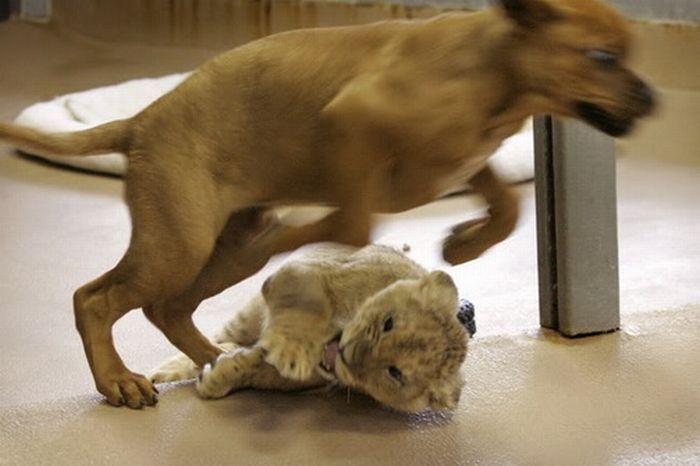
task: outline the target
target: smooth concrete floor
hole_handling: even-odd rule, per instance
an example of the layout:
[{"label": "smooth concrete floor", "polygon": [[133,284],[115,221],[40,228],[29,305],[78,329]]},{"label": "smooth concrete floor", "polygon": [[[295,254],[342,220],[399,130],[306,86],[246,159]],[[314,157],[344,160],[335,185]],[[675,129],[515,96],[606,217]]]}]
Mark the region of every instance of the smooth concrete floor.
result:
[{"label": "smooth concrete floor", "polygon": [[[95,394],[72,317],[71,300],[73,289],[108,269],[118,260],[128,241],[129,221],[120,196],[121,180],[61,169],[16,156],[10,147],[0,147],[0,464],[37,465],[128,464],[132,465],[227,464],[523,464],[527,465],[612,464],[696,464],[700,463],[700,163],[680,165],[624,157],[618,164],[623,330],[613,334],[569,341],[538,329],[533,185],[521,185],[523,219],[512,237],[475,262],[450,269],[439,260],[437,244],[449,225],[477,214],[481,207],[474,197],[449,199],[384,220],[375,234],[379,242],[411,246],[413,256],[429,268],[443,268],[453,275],[463,295],[476,303],[478,332],[464,368],[468,382],[459,408],[452,414],[397,415],[360,396],[345,393],[297,394],[246,392],[215,402],[198,400],[190,383],[163,387],[158,407],[137,412],[109,407]],[[128,79],[191,69],[213,51],[104,45],[45,27],[9,22],[0,25],[0,118],[10,119],[27,104],[59,94]],[[124,359],[134,370],[145,372],[174,351],[137,310],[118,323],[114,335]],[[203,304],[196,321],[210,333],[258,286],[277,261],[259,275]]]}]

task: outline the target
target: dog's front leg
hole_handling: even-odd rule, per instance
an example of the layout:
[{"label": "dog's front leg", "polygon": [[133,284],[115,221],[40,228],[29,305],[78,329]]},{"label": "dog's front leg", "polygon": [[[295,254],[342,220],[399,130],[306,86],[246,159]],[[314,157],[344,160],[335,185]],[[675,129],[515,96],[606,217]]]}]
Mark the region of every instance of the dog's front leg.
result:
[{"label": "dog's front leg", "polygon": [[487,216],[467,221],[456,225],[443,244],[443,258],[449,263],[454,265],[466,262],[477,258],[492,246],[506,239],[512,232],[516,226],[519,214],[519,204],[518,197],[498,177],[488,165],[469,180],[470,184],[478,193],[482,195],[489,205]]}]

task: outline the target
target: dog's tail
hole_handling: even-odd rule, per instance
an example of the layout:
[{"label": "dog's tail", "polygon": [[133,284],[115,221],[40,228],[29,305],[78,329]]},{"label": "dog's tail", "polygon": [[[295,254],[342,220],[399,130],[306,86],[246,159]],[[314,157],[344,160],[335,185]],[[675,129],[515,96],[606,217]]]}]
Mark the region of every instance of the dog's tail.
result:
[{"label": "dog's tail", "polygon": [[0,123],[0,139],[22,150],[48,155],[81,156],[117,152],[127,153],[130,139],[130,119],[112,121],[90,129],[76,132],[48,133],[10,123]]}]

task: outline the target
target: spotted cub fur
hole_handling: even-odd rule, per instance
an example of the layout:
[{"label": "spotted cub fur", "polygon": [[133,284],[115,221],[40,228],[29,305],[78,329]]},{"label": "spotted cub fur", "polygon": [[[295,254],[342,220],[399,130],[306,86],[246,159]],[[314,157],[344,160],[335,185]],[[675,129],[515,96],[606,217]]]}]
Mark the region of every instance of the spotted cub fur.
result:
[{"label": "spotted cub fur", "polygon": [[220,398],[240,388],[290,390],[308,388],[334,383],[363,392],[389,407],[403,411],[454,408],[458,402],[463,382],[459,370],[467,351],[468,334],[457,318],[458,300],[456,287],[448,275],[439,271],[429,273],[403,254],[388,247],[370,246],[360,249],[337,246],[323,246],[289,262],[267,279],[260,292],[226,324],[216,337],[216,342],[226,351],[201,371],[183,354],[163,363],[150,375],[154,383],[198,377],[197,390],[204,398]]}]

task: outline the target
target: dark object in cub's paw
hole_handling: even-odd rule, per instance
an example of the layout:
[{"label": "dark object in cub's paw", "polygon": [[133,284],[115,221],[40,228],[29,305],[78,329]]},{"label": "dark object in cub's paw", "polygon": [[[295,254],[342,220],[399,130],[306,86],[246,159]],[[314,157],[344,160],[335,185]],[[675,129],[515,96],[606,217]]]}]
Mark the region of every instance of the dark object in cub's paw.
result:
[{"label": "dark object in cub's paw", "polygon": [[459,310],[457,314],[458,319],[467,330],[472,337],[476,332],[475,313],[475,309],[473,304],[469,301],[465,299],[460,299],[460,305]]}]

